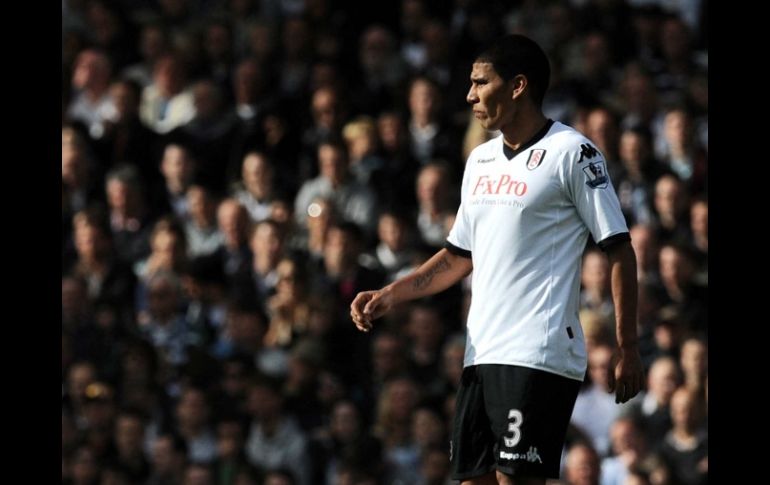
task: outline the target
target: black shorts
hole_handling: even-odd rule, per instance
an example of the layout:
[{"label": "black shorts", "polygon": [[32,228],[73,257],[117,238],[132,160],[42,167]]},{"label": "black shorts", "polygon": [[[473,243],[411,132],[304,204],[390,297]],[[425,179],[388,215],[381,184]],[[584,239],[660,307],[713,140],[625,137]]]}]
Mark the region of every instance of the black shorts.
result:
[{"label": "black shorts", "polygon": [[464,480],[483,475],[496,469],[512,476],[558,478],[562,450],[567,429],[581,382],[541,370],[509,365],[485,364],[464,368],[458,393],[450,452],[452,479]]}]

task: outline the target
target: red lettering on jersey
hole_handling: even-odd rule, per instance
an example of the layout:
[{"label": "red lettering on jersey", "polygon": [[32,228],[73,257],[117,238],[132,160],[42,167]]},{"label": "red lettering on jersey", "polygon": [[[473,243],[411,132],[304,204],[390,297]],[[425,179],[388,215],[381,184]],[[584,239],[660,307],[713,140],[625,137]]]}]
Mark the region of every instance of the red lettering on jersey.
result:
[{"label": "red lettering on jersey", "polygon": [[498,179],[493,179],[486,175],[482,175],[478,177],[471,195],[477,195],[480,189],[480,195],[488,195],[513,194],[520,197],[524,195],[527,190],[527,186],[526,182],[522,182],[512,179],[509,174],[504,174]]}]

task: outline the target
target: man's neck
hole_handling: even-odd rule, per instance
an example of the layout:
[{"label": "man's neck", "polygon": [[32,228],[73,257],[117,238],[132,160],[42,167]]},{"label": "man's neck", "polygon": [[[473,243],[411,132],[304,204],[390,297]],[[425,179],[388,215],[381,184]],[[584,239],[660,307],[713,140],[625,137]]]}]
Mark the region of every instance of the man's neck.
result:
[{"label": "man's neck", "polygon": [[504,136],[503,140],[505,144],[515,151],[529,140],[545,126],[547,119],[540,110],[532,109],[523,112],[508,125],[501,129]]}]

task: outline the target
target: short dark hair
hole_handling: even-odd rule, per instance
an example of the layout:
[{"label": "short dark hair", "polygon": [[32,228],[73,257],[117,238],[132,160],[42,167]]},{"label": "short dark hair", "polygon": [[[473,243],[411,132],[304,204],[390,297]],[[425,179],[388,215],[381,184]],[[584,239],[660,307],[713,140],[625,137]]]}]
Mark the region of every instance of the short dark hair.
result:
[{"label": "short dark hair", "polygon": [[105,179],[107,183],[115,180],[138,192],[143,191],[143,182],[140,174],[135,165],[126,164],[122,164],[113,168],[106,174]]},{"label": "short dark hair", "polygon": [[533,99],[540,107],[549,84],[550,76],[550,66],[546,54],[536,42],[526,36],[515,34],[499,38],[482,51],[476,58],[476,62],[488,62],[492,64],[496,72],[506,81],[512,80],[516,75],[524,75],[528,81],[528,86],[531,90]]},{"label": "short dark hair", "polygon": [[351,237],[355,243],[360,244],[364,241],[364,234],[362,230],[359,225],[351,221],[347,220],[342,220],[340,221],[335,221],[330,224],[329,230],[333,229],[338,230]]}]

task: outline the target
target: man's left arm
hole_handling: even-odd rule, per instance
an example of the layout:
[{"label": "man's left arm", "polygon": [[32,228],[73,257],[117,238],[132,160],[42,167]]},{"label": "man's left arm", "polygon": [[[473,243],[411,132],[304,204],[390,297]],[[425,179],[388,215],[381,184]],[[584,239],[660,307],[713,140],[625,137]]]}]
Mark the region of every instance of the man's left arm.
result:
[{"label": "man's left arm", "polygon": [[625,240],[607,247],[606,251],[609,259],[611,276],[611,287],[615,309],[617,343],[619,348],[618,359],[614,372],[610,372],[610,390],[616,394],[616,403],[623,403],[634,397],[642,388],[644,373],[638,347],[637,324],[637,285],[636,260],[634,251],[629,240]]}]

